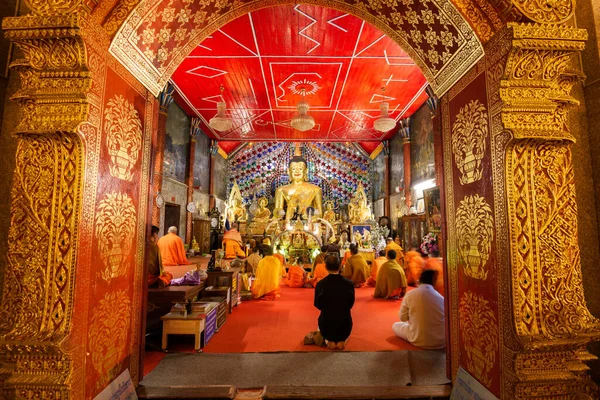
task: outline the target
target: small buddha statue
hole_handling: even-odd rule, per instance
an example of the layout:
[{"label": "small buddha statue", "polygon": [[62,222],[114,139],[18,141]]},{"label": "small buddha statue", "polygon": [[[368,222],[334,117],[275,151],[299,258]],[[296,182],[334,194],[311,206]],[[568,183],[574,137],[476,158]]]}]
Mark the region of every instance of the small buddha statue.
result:
[{"label": "small buddha statue", "polygon": [[271,216],[271,211],[267,208],[268,202],[267,198],[263,196],[259,198],[257,202],[259,207],[254,216],[253,221],[260,223],[263,223],[268,222]]},{"label": "small buddha statue", "polygon": [[335,223],[337,219],[337,215],[334,210],[334,205],[333,201],[329,200],[325,202],[325,208],[326,210],[323,215],[323,219],[331,223],[331,224]]},{"label": "small buddha statue", "polygon": [[354,224],[358,224],[363,223],[370,219],[371,215],[370,209],[367,205],[367,200],[365,192],[361,182],[358,187],[356,193],[350,201],[348,205],[348,210],[350,223]]},{"label": "small buddha statue", "polygon": [[247,213],[245,208],[242,203],[241,199],[234,199],[228,211],[228,217],[231,222],[242,222],[247,220]]}]

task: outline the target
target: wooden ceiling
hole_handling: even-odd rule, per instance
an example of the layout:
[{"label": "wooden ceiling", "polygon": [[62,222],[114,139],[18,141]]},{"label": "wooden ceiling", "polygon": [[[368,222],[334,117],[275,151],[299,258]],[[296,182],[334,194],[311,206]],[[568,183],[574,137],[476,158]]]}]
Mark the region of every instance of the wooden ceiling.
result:
[{"label": "wooden ceiling", "polygon": [[[379,106],[382,101],[389,102],[390,116],[396,120],[409,116],[425,102],[427,81],[417,66],[398,45],[376,28],[353,16],[331,9],[308,5],[267,7],[243,16],[227,24],[201,43],[182,63],[172,77],[172,82],[191,112],[202,119],[204,133],[213,138],[230,141],[341,141],[378,142],[394,135],[395,129],[386,133],[373,130],[373,122],[380,115]],[[311,130],[302,133],[289,125],[304,87],[311,114],[317,125]],[[226,132],[218,132],[208,127],[208,122],[216,113],[216,103],[223,100],[227,103],[227,116],[233,120],[233,128]],[[222,84],[225,88],[222,97],[219,88]]]}]

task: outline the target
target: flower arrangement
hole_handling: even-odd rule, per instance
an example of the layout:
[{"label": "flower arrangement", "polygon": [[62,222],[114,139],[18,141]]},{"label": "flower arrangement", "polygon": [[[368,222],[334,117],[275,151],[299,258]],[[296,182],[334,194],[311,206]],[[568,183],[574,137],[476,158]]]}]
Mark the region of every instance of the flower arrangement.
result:
[{"label": "flower arrangement", "polygon": [[423,254],[428,255],[433,252],[438,252],[439,250],[437,242],[437,236],[435,233],[431,232],[425,236],[423,237],[423,241],[421,245],[420,246],[420,250]]}]

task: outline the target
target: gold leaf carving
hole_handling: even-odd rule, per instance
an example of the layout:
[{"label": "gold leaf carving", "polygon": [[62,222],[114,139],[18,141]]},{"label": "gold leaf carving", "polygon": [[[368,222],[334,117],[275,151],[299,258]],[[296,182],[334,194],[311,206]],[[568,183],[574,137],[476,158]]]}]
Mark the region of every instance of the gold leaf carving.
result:
[{"label": "gold leaf carving", "polygon": [[117,373],[120,372],[121,364],[126,355],[127,345],[127,336],[130,328],[131,302],[129,298],[129,294],[124,290],[120,290],[112,293],[107,293],[94,310],[90,325],[89,336],[89,346],[92,357],[92,364],[94,368],[100,375],[100,379],[96,385],[101,388],[114,379]]},{"label": "gold leaf carving", "polygon": [[126,194],[114,192],[105,195],[104,199],[99,203],[95,222],[95,232],[97,239],[97,244],[99,253],[105,268],[101,275],[104,280],[109,281],[114,278],[125,275],[128,269],[127,257],[129,256],[133,243],[136,224],[136,211],[132,199]]},{"label": "gold leaf carving", "polygon": [[481,162],[485,154],[486,144],[486,140],[488,136],[488,117],[485,106],[477,100],[472,100],[465,106],[460,109],[452,128],[452,147],[456,164],[461,173],[459,180],[463,185],[480,180],[482,176],[482,171]]},{"label": "gold leaf carving", "polygon": [[110,172],[112,176],[124,180],[131,181],[133,175],[132,171],[138,159],[142,142],[142,126],[138,113],[135,109],[133,104],[125,99],[122,95],[117,95],[108,101],[105,112],[105,121],[106,143],[110,157]]},{"label": "gold leaf carving", "polygon": [[473,196],[466,196],[460,203],[456,212],[456,230],[458,245],[458,252],[463,265],[464,274],[473,278],[483,280],[487,279],[488,269],[486,265],[491,253],[491,245],[494,235],[494,225],[491,208],[484,198],[476,194]]},{"label": "gold leaf carving", "polygon": [[492,368],[496,362],[496,353],[498,349],[498,325],[496,316],[490,307],[488,301],[481,296],[468,290],[464,295],[460,301],[460,327],[467,360],[467,369],[482,383],[488,387],[491,385],[492,379],[489,375]]},{"label": "gold leaf carving", "polygon": [[575,0],[512,0],[512,3],[527,17],[535,22],[547,24],[559,24],[568,20],[573,15],[575,7]]},{"label": "gold leaf carving", "polygon": [[49,15],[67,14],[73,11],[81,4],[82,0],[24,0],[30,10],[36,14],[41,15]]}]

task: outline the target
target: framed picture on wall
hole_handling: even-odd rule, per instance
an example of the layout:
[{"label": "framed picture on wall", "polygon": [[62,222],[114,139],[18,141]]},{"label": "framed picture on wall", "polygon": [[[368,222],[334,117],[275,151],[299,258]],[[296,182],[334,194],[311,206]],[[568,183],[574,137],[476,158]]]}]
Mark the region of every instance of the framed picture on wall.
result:
[{"label": "framed picture on wall", "polygon": [[430,189],[424,190],[424,201],[426,220],[426,225],[429,232],[441,232],[441,222],[440,199],[440,187],[435,187]]},{"label": "framed picture on wall", "polygon": [[425,205],[424,198],[421,198],[417,200],[417,203],[416,208],[417,214],[421,214],[425,213]]},{"label": "framed picture on wall", "polygon": [[351,225],[351,235],[350,242],[358,244],[359,246],[366,241],[370,242],[371,238],[371,225]]}]

